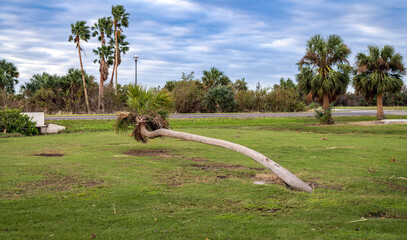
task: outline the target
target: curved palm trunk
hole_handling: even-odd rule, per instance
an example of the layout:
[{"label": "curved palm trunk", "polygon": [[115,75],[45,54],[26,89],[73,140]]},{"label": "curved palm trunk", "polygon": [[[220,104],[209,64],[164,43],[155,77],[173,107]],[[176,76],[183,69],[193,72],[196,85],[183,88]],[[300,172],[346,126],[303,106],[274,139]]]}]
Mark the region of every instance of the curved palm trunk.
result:
[{"label": "curved palm trunk", "polygon": [[241,145],[222,140],[201,136],[187,133],[179,132],[174,131],[166,129],[159,129],[151,132],[147,130],[145,126],[141,126],[141,133],[149,138],[154,138],[158,137],[163,136],[181,139],[195,142],[208,144],[225,148],[241,153],[251,158],[257,162],[261,164],[270,170],[274,173],[280,178],[288,185],[294,189],[309,192],[309,193],[313,191],[312,188],[289,171],[260,153],[248,148]]},{"label": "curved palm trunk", "polygon": [[381,120],[386,118],[385,117],[383,107],[383,94],[381,93],[382,94],[377,94],[377,120]]},{"label": "curved palm trunk", "polygon": [[88,114],[90,114],[90,110],[88,97],[87,92],[86,86],[84,73],[82,61],[81,54],[81,49],[79,44],[79,40],[77,43],[78,53],[79,51],[79,57],[81,68],[82,77],[83,83],[84,88],[85,100],[87,111]]}]

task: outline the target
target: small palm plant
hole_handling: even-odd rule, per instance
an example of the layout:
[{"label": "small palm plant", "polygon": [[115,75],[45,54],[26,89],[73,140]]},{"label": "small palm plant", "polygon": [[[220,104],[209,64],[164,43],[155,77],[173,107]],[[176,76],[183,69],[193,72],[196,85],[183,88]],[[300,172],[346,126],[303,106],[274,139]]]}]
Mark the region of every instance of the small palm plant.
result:
[{"label": "small palm plant", "polygon": [[172,100],[166,90],[156,91],[135,85],[129,86],[127,103],[133,112],[119,114],[115,127],[116,132],[122,132],[128,130],[129,126],[133,127],[133,136],[137,141],[145,143],[150,139],[162,136],[175,138],[222,147],[239,152],[251,158],[266,167],[273,172],[279,177],[288,185],[294,189],[308,192],[312,192],[312,188],[289,171],[260,153],[241,145],[222,140],[202,136],[169,130],[169,124],[166,119],[168,111],[172,106]]}]

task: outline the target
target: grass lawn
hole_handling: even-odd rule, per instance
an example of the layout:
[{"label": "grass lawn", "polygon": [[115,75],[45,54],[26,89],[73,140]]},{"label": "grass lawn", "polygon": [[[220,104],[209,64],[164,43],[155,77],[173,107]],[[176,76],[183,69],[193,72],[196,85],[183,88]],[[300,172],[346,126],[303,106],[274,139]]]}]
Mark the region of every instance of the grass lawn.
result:
[{"label": "grass lawn", "polygon": [[[171,120],[172,129],[226,140],[241,144],[263,153],[315,187],[314,192],[310,194],[290,190],[263,167],[245,156],[222,148],[167,138],[151,140],[148,144],[138,143],[127,135],[116,135],[112,130],[113,121],[52,121],[68,127],[68,133],[54,135],[30,137],[0,138],[0,239],[89,239],[93,233],[97,239],[404,239],[407,233],[407,125],[388,125],[366,126],[348,124],[357,121],[370,121],[375,117],[336,117],[337,125],[321,126],[312,118],[201,119]],[[265,185],[255,185],[254,181],[266,181]]]}]

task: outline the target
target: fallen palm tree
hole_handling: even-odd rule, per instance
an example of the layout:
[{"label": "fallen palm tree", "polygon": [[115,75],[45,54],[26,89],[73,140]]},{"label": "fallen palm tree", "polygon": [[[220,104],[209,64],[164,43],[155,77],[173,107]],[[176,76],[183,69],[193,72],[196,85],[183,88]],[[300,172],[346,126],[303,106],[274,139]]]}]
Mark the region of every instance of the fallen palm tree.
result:
[{"label": "fallen palm tree", "polygon": [[222,140],[186,133],[169,130],[169,125],[166,119],[166,109],[170,108],[172,103],[171,99],[166,91],[154,92],[139,86],[130,86],[127,104],[135,111],[130,113],[123,113],[119,114],[115,127],[116,132],[127,130],[130,126],[134,127],[132,134],[137,141],[145,143],[150,139],[163,136],[191,141],[201,143],[217,146],[225,148],[244,154],[269,169],[285,182],[289,186],[294,189],[308,192],[312,192],[312,188],[292,173],[275,162],[258,152],[238,144]]}]

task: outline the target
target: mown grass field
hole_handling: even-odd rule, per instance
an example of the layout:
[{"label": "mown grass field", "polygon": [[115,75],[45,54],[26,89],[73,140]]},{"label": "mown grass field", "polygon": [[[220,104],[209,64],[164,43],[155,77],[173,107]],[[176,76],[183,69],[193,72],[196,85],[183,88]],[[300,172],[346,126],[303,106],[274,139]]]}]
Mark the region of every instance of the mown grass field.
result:
[{"label": "mown grass field", "polygon": [[[113,121],[53,121],[68,127],[68,133],[54,135],[30,137],[0,138],[0,239],[88,239],[94,234],[97,239],[404,239],[407,233],[407,125],[354,125],[349,123],[374,120],[374,117],[336,117],[338,124],[333,126],[321,126],[312,118],[203,119],[171,120],[172,129],[226,140],[241,144],[263,153],[315,187],[314,192],[310,194],[290,190],[263,167],[245,156],[226,149],[168,138],[150,140],[148,144],[137,143],[129,136],[115,134],[112,130]],[[266,181],[265,185],[255,185],[254,181]]]}]

